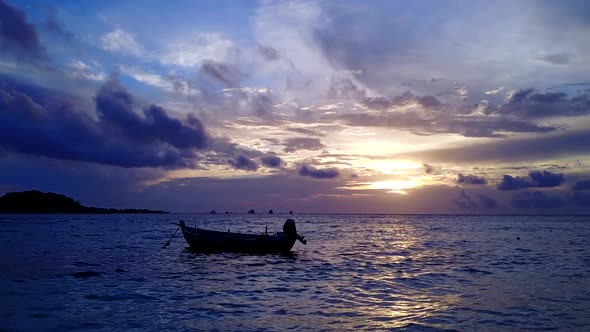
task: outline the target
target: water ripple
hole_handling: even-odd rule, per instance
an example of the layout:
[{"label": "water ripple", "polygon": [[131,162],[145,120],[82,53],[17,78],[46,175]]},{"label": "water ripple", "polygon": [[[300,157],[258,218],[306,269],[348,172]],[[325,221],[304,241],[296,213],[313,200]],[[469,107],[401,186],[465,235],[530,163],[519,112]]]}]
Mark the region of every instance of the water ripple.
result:
[{"label": "water ripple", "polygon": [[176,227],[170,224],[180,219],[205,228],[248,232],[280,230],[284,216],[236,215],[231,218],[212,215],[69,216],[65,215],[0,216],[0,330],[36,331],[139,330],[251,330],[262,331],[295,330],[331,331],[354,330],[437,331],[474,330],[590,330],[590,247],[587,243],[590,225],[584,217],[386,216],[307,215],[297,216],[298,230],[309,239],[308,246],[296,245],[292,255],[244,255],[232,253],[202,254],[191,252],[182,238],[174,238],[169,249],[160,249]]}]

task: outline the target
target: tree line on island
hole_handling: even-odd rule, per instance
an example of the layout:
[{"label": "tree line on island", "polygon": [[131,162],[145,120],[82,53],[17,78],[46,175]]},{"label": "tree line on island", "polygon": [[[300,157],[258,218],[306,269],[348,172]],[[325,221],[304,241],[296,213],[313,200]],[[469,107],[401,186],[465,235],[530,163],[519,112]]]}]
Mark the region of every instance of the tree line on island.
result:
[{"label": "tree line on island", "polygon": [[0,213],[61,213],[84,214],[116,214],[120,213],[127,214],[139,214],[143,213],[156,214],[162,214],[167,212],[158,210],[138,209],[121,209],[107,208],[87,207],[70,197],[60,194],[49,192],[45,193],[35,190],[30,191],[5,193],[0,199]]}]

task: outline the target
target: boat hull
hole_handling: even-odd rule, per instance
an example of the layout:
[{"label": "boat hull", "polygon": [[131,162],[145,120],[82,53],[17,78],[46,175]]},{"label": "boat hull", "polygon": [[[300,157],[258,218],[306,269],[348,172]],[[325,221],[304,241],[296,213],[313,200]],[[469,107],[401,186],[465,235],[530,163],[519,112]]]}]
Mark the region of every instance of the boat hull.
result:
[{"label": "boat hull", "polygon": [[203,252],[235,252],[258,253],[289,253],[297,238],[289,237],[284,233],[280,233],[273,235],[260,235],[235,233],[206,230],[197,228],[189,227],[182,223],[180,225],[184,238],[190,246],[191,250]]}]

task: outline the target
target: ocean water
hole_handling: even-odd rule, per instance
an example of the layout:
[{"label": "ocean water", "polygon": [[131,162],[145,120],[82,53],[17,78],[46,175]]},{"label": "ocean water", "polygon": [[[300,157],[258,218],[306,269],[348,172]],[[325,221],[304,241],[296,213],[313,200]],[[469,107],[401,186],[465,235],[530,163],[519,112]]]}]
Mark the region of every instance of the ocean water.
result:
[{"label": "ocean water", "polygon": [[0,331],[182,331],[207,330],[231,331],[378,330],[423,331],[454,330],[462,331],[549,330],[590,331],[590,221],[589,217],[330,215],[294,215],[299,232],[309,240],[307,246],[296,242],[291,255],[201,254],[189,252],[182,235],[175,237],[167,249],[160,248],[172,234],[181,218],[189,225],[213,229],[262,233],[267,224],[270,232],[280,230],[287,215],[0,215]]}]

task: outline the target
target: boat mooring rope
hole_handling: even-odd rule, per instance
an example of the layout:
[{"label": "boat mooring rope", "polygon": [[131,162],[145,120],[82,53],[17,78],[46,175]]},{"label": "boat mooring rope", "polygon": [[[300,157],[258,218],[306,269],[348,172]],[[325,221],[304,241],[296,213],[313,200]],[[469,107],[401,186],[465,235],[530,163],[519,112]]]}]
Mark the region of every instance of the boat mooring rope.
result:
[{"label": "boat mooring rope", "polygon": [[180,225],[179,225],[174,233],[168,241],[164,244],[162,248],[165,248],[170,245],[170,243],[172,239],[176,234],[178,230],[179,228],[180,230]]}]

